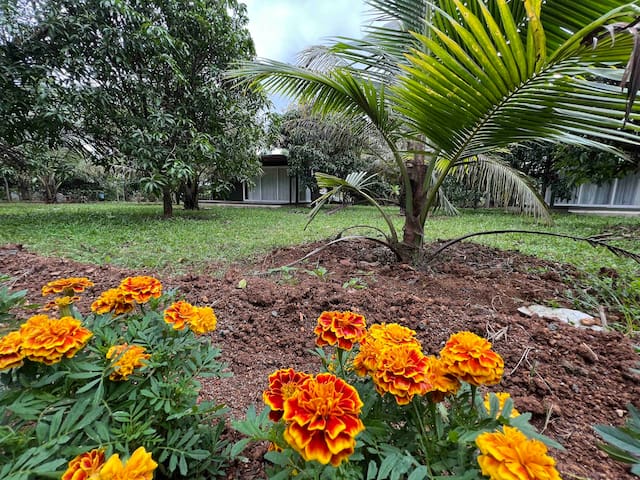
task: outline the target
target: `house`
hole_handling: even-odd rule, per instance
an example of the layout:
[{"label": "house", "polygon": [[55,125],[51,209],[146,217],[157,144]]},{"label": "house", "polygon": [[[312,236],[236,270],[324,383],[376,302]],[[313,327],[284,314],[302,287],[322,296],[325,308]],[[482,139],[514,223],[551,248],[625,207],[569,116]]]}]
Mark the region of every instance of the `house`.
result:
[{"label": "house", "polygon": [[300,180],[297,176],[289,176],[288,167],[288,149],[276,149],[261,155],[262,169],[262,174],[254,178],[249,182],[238,183],[227,200],[254,204],[270,204],[279,205],[307,203],[311,203],[311,192]]},{"label": "house", "polygon": [[584,184],[577,187],[570,199],[557,199],[554,203],[554,207],[566,208],[570,211],[577,210],[605,210],[615,212],[636,212],[640,213],[640,172],[619,179],[615,179],[609,182],[598,185],[596,184]]}]

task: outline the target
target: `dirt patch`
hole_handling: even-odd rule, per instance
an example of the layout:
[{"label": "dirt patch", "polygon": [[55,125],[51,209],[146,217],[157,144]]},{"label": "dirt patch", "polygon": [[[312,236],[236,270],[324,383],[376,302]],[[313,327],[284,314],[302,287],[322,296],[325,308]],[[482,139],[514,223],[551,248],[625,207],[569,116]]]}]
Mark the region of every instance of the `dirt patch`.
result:
[{"label": "dirt patch", "polygon": [[[131,271],[110,266],[98,266],[38,256],[12,244],[0,248],[0,273],[15,277],[15,289],[29,288],[29,301],[40,303],[39,288],[47,281],[66,276],[87,276],[97,284],[85,299],[117,285],[126,274],[154,274],[169,288],[178,287],[191,303],[213,305],[220,322],[210,339],[221,348],[233,377],[206,382],[202,396],[228,404],[233,418],[241,417],[251,403],[262,409],[261,393],[267,387],[267,376],[278,368],[290,367],[314,373],[320,364],[308,351],[314,349],[313,327],[322,310],[352,310],[364,314],[368,323],[397,322],[416,330],[426,353],[437,354],[450,334],[465,329],[492,339],[494,347],[505,359],[505,376],[496,390],[510,391],[517,409],[532,412],[534,425],[565,446],[566,450],[553,452],[563,478],[632,479],[627,469],[598,450],[592,424],[624,424],[625,405],[633,403],[640,408],[640,379],[630,372],[640,361],[629,339],[616,332],[597,333],[538,318],[525,318],[516,311],[519,306],[535,302],[555,301],[560,303],[568,286],[562,280],[572,273],[566,266],[468,243],[453,246],[439,262],[420,270],[393,262],[387,251],[367,243],[344,243],[328,248],[294,270],[264,275],[255,275],[298,259],[319,245],[280,249],[253,265],[235,265],[222,276],[195,274],[170,277],[151,271]],[[228,478],[263,478],[262,445],[250,452],[251,463],[233,466]],[[237,288],[241,279],[246,280],[246,289]],[[81,310],[88,311],[88,303],[80,304]]]}]

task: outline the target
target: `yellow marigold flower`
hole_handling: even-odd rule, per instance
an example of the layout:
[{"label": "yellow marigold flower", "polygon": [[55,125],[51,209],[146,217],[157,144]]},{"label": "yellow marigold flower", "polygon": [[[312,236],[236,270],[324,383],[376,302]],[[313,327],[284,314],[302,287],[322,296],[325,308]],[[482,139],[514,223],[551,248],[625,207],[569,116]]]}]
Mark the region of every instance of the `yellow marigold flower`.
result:
[{"label": "yellow marigold flower", "polygon": [[100,472],[99,480],[152,480],[154,471],[158,465],[152,458],[151,453],[146,452],[145,447],[139,447],[131,456],[124,465],[117,454],[112,455],[105,463]]},{"label": "yellow marigold flower", "polygon": [[95,449],[79,455],[69,462],[67,469],[61,478],[61,480],[99,480],[100,478],[99,473],[105,461],[104,450],[100,449]]},{"label": "yellow marigold flower", "polygon": [[162,285],[160,281],[150,276],[136,276],[134,277],[126,277],[121,283],[119,287],[124,293],[129,302],[134,301],[140,304],[146,303],[152,298],[159,298],[162,292]]},{"label": "yellow marigold flower", "polygon": [[36,315],[27,320],[20,328],[20,333],[22,337],[22,351],[25,357],[33,361],[40,362],[50,365],[59,362],[63,356],[69,358],[73,357],[77,351],[84,347],[92,336],[91,332],[82,326],[81,321],[68,316],[57,319],[50,318],[46,315]]},{"label": "yellow marigold flower", "polygon": [[430,389],[428,392],[430,395],[430,399],[435,402],[441,402],[446,396],[455,394],[461,386],[460,381],[455,377],[449,374],[441,360],[433,356],[427,356],[426,375],[426,379],[430,385]]},{"label": "yellow marigold flower", "polygon": [[375,368],[371,375],[377,391],[382,395],[389,393],[394,396],[398,405],[405,405],[411,402],[415,395],[423,395],[429,391],[431,387],[427,379],[427,359],[418,347],[412,344],[398,344],[382,349]]},{"label": "yellow marigold flower", "polygon": [[480,450],[481,454],[478,459],[482,474],[493,480],[560,480],[561,478],[555,467],[555,460],[547,454],[547,448],[541,441],[527,438],[522,432],[513,427],[503,426],[503,432],[489,432],[479,435],[476,440],[476,444]]},{"label": "yellow marigold flower", "polygon": [[9,370],[7,369],[17,368],[23,365],[24,353],[21,348],[22,342],[22,337],[19,331],[14,331],[9,333],[0,339],[0,371]]},{"label": "yellow marigold flower", "polygon": [[470,332],[462,331],[451,336],[440,353],[441,360],[449,372],[461,380],[476,386],[497,384],[500,380],[504,371],[504,361],[500,355],[491,350],[491,342]]},{"label": "yellow marigold flower", "polygon": [[80,293],[89,287],[94,286],[94,283],[84,277],[72,277],[70,278],[65,278],[52,281],[47,283],[46,285],[42,287],[42,295],[46,296],[50,294],[56,294],[63,293],[67,296],[72,296],[76,293]]},{"label": "yellow marigold flower", "polygon": [[312,376],[303,372],[297,372],[292,368],[288,369],[282,369],[278,370],[269,376],[269,388],[263,392],[263,400],[266,405],[270,407],[269,417],[272,421],[276,422],[280,420],[282,416],[284,408],[284,402],[295,394],[298,390],[301,384]]},{"label": "yellow marigold flower", "polygon": [[288,423],[284,433],[285,440],[307,461],[315,460],[323,464],[330,464],[337,466],[354,452],[355,438],[365,427],[359,416],[363,404],[355,388],[332,374],[323,373],[308,379],[300,386],[296,394],[285,400],[283,419]]},{"label": "yellow marigold flower", "polygon": [[111,312],[115,315],[122,315],[130,312],[135,308],[135,304],[127,298],[122,290],[117,288],[107,290],[101,294],[99,298],[92,303],[91,308],[92,311],[98,314],[103,314]]},{"label": "yellow marigold flower", "polygon": [[178,301],[174,303],[164,311],[164,318],[165,322],[172,324],[174,329],[179,330],[183,330],[187,324],[189,324],[197,315],[197,308],[185,301]]},{"label": "yellow marigold flower", "polygon": [[410,329],[395,323],[387,324],[374,324],[370,326],[366,334],[360,342],[360,349],[353,361],[353,367],[358,375],[363,376],[375,370],[378,359],[383,349],[393,345],[400,345],[405,344],[412,345],[419,349],[421,348],[419,341],[415,338],[416,332]]},{"label": "yellow marigold flower", "polygon": [[[502,414],[506,400],[511,398],[510,394],[506,392],[498,392],[493,394],[498,398],[499,404],[499,408],[496,414],[499,418]],[[490,402],[490,393],[487,393],[484,398],[483,402],[486,409],[489,414],[491,409]],[[511,418],[521,415],[516,408],[512,408],[510,418]]]},{"label": "yellow marigold flower", "polygon": [[78,296],[64,296],[55,299],[47,303],[42,309],[46,311],[55,308],[62,309],[66,307],[70,307],[73,303],[79,300],[81,298]]},{"label": "yellow marigold flower", "polygon": [[213,309],[210,307],[196,307],[196,316],[189,322],[189,328],[196,334],[201,335],[215,330],[217,323],[217,319]]},{"label": "yellow marigold flower", "polygon": [[115,345],[110,348],[106,355],[107,359],[114,359],[112,366],[114,371],[110,374],[109,378],[114,381],[126,381],[136,368],[147,366],[145,360],[149,359],[152,355],[144,353],[146,348],[138,345],[130,345],[126,344]]},{"label": "yellow marigold flower", "polygon": [[314,332],[317,336],[316,343],[319,346],[331,345],[332,346],[337,344],[338,348],[348,351],[352,349],[354,344],[360,342],[366,333],[366,324],[364,316],[350,311],[325,311],[319,316]]}]

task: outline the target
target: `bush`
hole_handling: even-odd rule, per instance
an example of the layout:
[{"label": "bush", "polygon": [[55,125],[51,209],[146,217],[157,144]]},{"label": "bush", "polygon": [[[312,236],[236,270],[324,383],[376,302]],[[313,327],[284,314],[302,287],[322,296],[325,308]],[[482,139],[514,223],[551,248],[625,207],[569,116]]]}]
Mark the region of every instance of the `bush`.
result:
[{"label": "bush", "polygon": [[[200,378],[222,375],[223,366],[219,361],[220,353],[203,334],[215,328],[216,319],[212,309],[196,307],[176,300],[176,292],[162,293],[161,283],[150,277],[129,277],[117,288],[106,291],[92,305],[93,312],[84,319],[73,305],[78,296],[92,282],[82,278],[64,279],[46,284],[43,295],[59,295],[47,308],[58,310],[58,319],[43,314],[30,317],[21,327],[0,339],[0,381],[4,386],[0,393],[0,478],[7,480],[25,480],[33,478],[58,478],[66,471],[65,478],[73,478],[73,469],[93,468],[85,477],[102,469],[118,472],[123,478],[151,478],[155,469],[155,478],[209,479],[220,475],[224,468],[226,443],[221,439],[223,406],[199,401]],[[145,477],[126,472],[137,467],[146,469]],[[82,454],[85,461],[69,462]],[[118,455],[131,457],[123,464]]]},{"label": "bush", "polygon": [[[262,394],[267,407],[259,414],[251,408],[245,420],[235,422],[234,427],[248,437],[235,445],[234,451],[241,451],[250,441],[270,441],[272,446],[265,458],[272,463],[268,470],[271,479],[392,479],[467,479],[540,478],[559,480],[554,459],[547,454],[547,446],[562,448],[559,444],[537,433],[529,423],[530,413],[518,413],[507,393],[488,393],[482,398],[479,389],[499,383],[505,365],[488,341],[469,332],[460,332],[451,336],[438,357],[424,355],[414,331],[397,324],[375,324],[366,328],[364,316],[349,312],[322,312],[315,329],[317,350],[326,372],[314,375],[289,369],[278,370],[269,377],[269,388]],[[331,354],[322,349],[327,345],[335,348]]]}]

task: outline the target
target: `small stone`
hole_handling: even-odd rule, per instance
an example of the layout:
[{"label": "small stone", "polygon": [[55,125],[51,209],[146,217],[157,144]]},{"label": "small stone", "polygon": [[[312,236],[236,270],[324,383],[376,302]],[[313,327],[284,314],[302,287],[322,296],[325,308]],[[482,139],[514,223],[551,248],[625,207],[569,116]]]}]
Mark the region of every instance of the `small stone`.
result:
[{"label": "small stone", "polygon": [[275,311],[271,311],[271,315],[274,317],[278,317],[279,316],[278,312],[274,310]]},{"label": "small stone", "polygon": [[615,409],[615,411],[619,418],[623,418],[625,415],[625,411],[621,409]]}]

